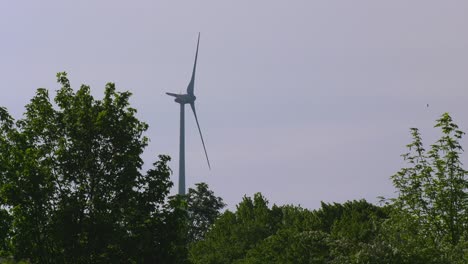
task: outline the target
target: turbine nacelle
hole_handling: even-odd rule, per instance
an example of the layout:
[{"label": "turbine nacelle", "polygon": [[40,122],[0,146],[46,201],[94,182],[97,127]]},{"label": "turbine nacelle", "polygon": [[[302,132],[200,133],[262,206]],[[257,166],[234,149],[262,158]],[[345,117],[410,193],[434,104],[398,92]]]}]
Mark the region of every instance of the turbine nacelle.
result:
[{"label": "turbine nacelle", "polygon": [[182,94],[166,93],[167,95],[175,97],[175,102],[179,103],[180,104],[192,104],[195,102],[196,98],[196,96],[189,94]]}]

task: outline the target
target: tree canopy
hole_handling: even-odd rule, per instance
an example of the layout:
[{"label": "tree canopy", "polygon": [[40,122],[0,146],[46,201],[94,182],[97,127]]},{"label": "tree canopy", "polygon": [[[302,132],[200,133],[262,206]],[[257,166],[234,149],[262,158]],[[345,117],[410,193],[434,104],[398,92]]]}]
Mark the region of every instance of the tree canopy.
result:
[{"label": "tree canopy", "polygon": [[61,86],[52,102],[47,89],[39,89],[26,107],[26,111],[21,119],[15,121],[4,108],[0,108],[0,233],[2,240],[0,246],[3,252],[8,252],[20,259],[28,259],[35,263],[141,263],[158,261],[169,263],[174,259],[177,240],[168,238],[175,237],[174,221],[169,221],[176,212],[174,203],[166,203],[171,185],[168,165],[169,157],[161,156],[145,174],[140,173],[143,162],[140,156],[147,143],[147,138],[142,135],[149,126],[135,117],[136,110],[129,106],[130,92],[117,92],[113,83],[107,83],[102,101],[94,99],[88,86],[83,85],[74,93],[65,73],[57,73],[57,79]]},{"label": "tree canopy", "polygon": [[394,184],[398,191],[398,197],[392,200],[394,208],[393,212],[391,232],[393,239],[394,246],[409,255],[419,252],[423,256],[427,256],[427,259],[422,258],[421,263],[432,261],[439,263],[450,263],[463,259],[468,262],[468,171],[464,169],[461,161],[463,150],[460,142],[464,134],[454,122],[449,114],[445,112],[436,122],[435,128],[440,128],[442,136],[426,152],[419,129],[415,128],[411,129],[413,141],[407,145],[409,151],[401,156],[407,161],[409,166],[398,171],[392,178]]}]

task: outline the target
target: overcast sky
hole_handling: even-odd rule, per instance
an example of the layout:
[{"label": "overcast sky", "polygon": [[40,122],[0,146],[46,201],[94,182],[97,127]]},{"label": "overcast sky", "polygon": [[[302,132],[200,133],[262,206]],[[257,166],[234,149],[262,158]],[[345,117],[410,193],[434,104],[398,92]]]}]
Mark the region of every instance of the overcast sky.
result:
[{"label": "overcast sky", "polygon": [[152,140],[144,155],[145,162],[151,164],[159,153],[172,155],[173,180],[177,183],[178,167],[179,107],[165,92],[184,92],[190,79],[198,31],[201,36],[195,88],[197,111],[213,170],[208,170],[194,119],[190,112],[186,113],[186,163],[187,186],[192,188],[195,182],[205,182],[233,208],[246,195],[262,192],[272,203],[301,205],[308,208],[318,208],[320,201],[335,202],[364,198],[375,203],[377,196],[394,196],[394,191],[389,177],[404,165],[400,156],[410,141],[409,127],[419,127],[427,144],[433,143],[438,135],[433,122],[444,112],[450,112],[461,128],[467,131],[468,67],[468,1],[430,0],[276,1],[272,0],[256,1],[153,1],[94,0],[66,1],[0,1],[0,105],[7,107],[16,118],[20,118],[25,106],[38,87],[58,90],[55,73],[67,70],[73,87],[78,88],[82,83],[90,85],[96,98],[102,98],[105,82],[115,82],[118,90],[129,90],[134,94],[131,101],[141,119],[151,125],[146,135]]}]

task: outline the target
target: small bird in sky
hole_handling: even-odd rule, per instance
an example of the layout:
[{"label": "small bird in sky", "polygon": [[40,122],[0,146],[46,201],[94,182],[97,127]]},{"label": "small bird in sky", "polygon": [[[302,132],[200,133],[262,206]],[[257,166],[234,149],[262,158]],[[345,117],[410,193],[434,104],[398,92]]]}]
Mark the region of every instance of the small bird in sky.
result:
[{"label": "small bird in sky", "polygon": [[427,104],[427,107],[429,107],[429,104]]}]

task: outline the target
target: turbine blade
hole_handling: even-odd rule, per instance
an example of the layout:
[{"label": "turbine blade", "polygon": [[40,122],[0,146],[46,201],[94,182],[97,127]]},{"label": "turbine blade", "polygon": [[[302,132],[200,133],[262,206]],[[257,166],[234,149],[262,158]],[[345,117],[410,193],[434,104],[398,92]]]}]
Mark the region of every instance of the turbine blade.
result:
[{"label": "turbine blade", "polygon": [[170,96],[176,97],[179,95],[177,94],[167,92],[166,94]]},{"label": "turbine blade", "polygon": [[197,125],[201,138],[201,139],[203,146],[204,150],[208,165],[209,169],[211,169],[210,163],[209,160],[207,153],[207,152],[204,141],[200,127],[197,116],[194,103],[190,103],[192,110],[194,114]]},{"label": "turbine blade", "polygon": [[200,36],[200,32],[198,36],[198,37],[196,53],[193,69],[193,70],[190,82],[187,88],[187,94],[194,95],[194,86],[195,76],[198,53],[198,51]]}]

